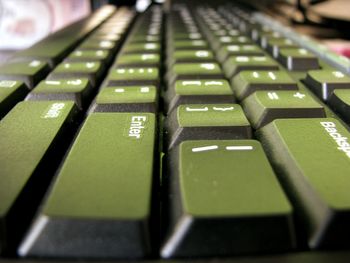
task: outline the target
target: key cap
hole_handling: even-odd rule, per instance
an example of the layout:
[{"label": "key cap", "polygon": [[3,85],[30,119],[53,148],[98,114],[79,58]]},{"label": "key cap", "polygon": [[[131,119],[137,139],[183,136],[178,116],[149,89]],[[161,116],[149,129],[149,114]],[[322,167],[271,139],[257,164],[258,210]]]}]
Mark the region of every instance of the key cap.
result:
[{"label": "key cap", "polygon": [[248,96],[256,91],[261,90],[298,90],[298,87],[296,83],[286,72],[282,71],[242,71],[232,79],[231,84],[236,96],[239,100],[243,100]]},{"label": "key cap", "polygon": [[274,58],[278,58],[280,49],[283,48],[297,48],[298,46],[289,39],[283,38],[279,38],[281,39],[272,39],[268,40],[267,45],[267,50],[272,54]]},{"label": "key cap", "polygon": [[101,50],[103,49],[97,50],[83,50],[77,49],[68,56],[65,60],[65,62],[108,62],[111,54],[108,50]]},{"label": "key cap", "polygon": [[28,92],[28,89],[24,83],[19,81],[9,80],[0,80],[0,119],[5,116],[6,113],[21,100],[25,97]]},{"label": "key cap", "polygon": [[286,250],[295,246],[294,231],[292,219],[292,209],[275,176],[270,166],[259,142],[252,140],[207,140],[203,141],[185,141],[174,151],[170,152],[169,173],[164,180],[169,192],[164,209],[171,209],[171,223],[166,240],[161,250],[162,257],[223,256],[253,252]]},{"label": "key cap", "polygon": [[309,88],[322,99],[326,102],[335,89],[350,89],[350,77],[339,71],[333,70],[312,70],[308,72],[305,81]]},{"label": "key cap", "polygon": [[316,56],[305,49],[301,48],[281,48],[279,52],[278,60],[289,70],[294,71],[299,71],[315,69],[321,68],[319,66],[318,59]]},{"label": "key cap", "polygon": [[[59,173],[58,178],[29,233],[20,246],[19,255],[25,256],[109,258],[141,258],[150,252],[149,224],[153,181],[156,177],[153,171],[155,134],[155,115],[146,113],[94,113],[88,116]],[[60,234],[57,236],[57,228]]]},{"label": "key cap", "polygon": [[119,66],[158,66],[160,62],[160,55],[156,53],[146,53],[144,54],[123,54],[118,57],[115,63]]},{"label": "key cap", "polygon": [[93,62],[64,62],[58,65],[54,70],[47,78],[49,80],[73,79],[82,78],[88,78],[92,86],[96,86],[96,85],[100,78],[102,73],[102,66],[100,62],[96,62],[92,61]]},{"label": "key cap", "polygon": [[147,85],[157,84],[159,80],[159,73],[158,68],[154,67],[119,67],[121,68],[111,69],[107,77],[108,83],[109,86],[116,85],[130,85],[134,84]]},{"label": "key cap", "polygon": [[51,101],[43,102],[20,102],[0,121],[0,172],[1,176],[0,183],[0,229],[0,251],[10,251],[14,249],[30,221],[42,197],[45,192],[51,178],[60,161],[60,159],[69,143],[69,137],[72,131],[73,122],[77,114],[77,110],[73,102]]},{"label": "key cap", "polygon": [[122,50],[122,53],[145,53],[149,52],[153,53],[155,52],[159,53],[161,48],[160,45],[161,44],[150,42],[147,42],[143,43],[136,43],[125,45]]},{"label": "key cap", "polygon": [[230,55],[223,65],[223,67],[226,77],[230,78],[237,74],[238,73],[243,70],[278,70],[279,68],[278,64],[273,60],[270,58],[266,56],[231,56]]},{"label": "key cap", "polygon": [[40,100],[73,100],[81,110],[86,107],[90,101],[92,92],[92,88],[90,84],[88,79],[84,78],[82,79],[60,80],[45,80],[40,82],[32,91],[27,97],[26,99],[35,101]]},{"label": "key cap", "polygon": [[209,50],[205,49],[201,49],[199,50],[178,50],[174,52],[173,53],[169,58],[169,64],[170,68],[174,63],[179,62],[214,62],[215,58],[213,52]]},{"label": "key cap", "polygon": [[335,89],[333,93],[331,97],[330,96],[329,104],[336,112],[340,114],[343,119],[349,124],[350,122],[350,90],[340,89]]},{"label": "key cap", "polygon": [[252,43],[250,39],[248,37],[244,36],[223,36],[217,39],[212,43],[212,47],[215,49],[217,49],[221,46],[231,44],[229,45],[236,44],[250,44]]},{"label": "key cap", "polygon": [[203,40],[176,40],[173,42],[169,42],[168,47],[168,51],[169,49],[180,50],[193,50],[191,49],[197,50],[202,49],[206,49],[208,48],[208,44],[207,41]]},{"label": "key cap", "polygon": [[294,91],[258,91],[245,99],[242,104],[245,113],[254,129],[258,129],[276,119],[295,118],[309,118],[326,117],[323,106],[322,106],[312,98],[312,96],[304,92]]},{"label": "key cap", "polygon": [[171,114],[166,124],[166,128],[168,132],[168,144],[170,149],[185,140],[222,139],[248,139],[252,137],[250,125],[241,108],[238,104],[188,104],[184,105],[181,105],[175,110]]},{"label": "key cap", "polygon": [[31,90],[35,85],[48,74],[49,70],[48,64],[44,62],[37,60],[31,60],[33,61],[19,62],[10,62],[1,66],[0,67],[0,80],[8,80],[8,79],[21,81],[25,83]]},{"label": "key cap", "polygon": [[168,74],[168,79],[169,83],[173,83],[175,80],[182,79],[199,79],[203,78],[203,79],[207,78],[211,79],[216,78],[221,78],[223,77],[221,68],[220,68],[219,64],[215,63],[175,63]]},{"label": "key cap", "polygon": [[117,46],[117,42],[108,40],[95,40],[91,39],[89,40],[85,40],[82,44],[78,46],[78,49],[85,50],[99,50],[99,49],[111,51],[115,49]]},{"label": "key cap", "polygon": [[195,80],[179,80],[175,82],[174,86],[167,91],[165,98],[167,102],[168,108],[168,112],[170,112],[180,104],[187,104],[220,103],[232,103],[235,101],[232,90],[229,84],[226,80],[222,79],[202,80]]},{"label": "key cap", "polygon": [[125,87],[108,87],[101,90],[98,95],[95,102],[95,106],[93,107],[93,111],[98,112],[156,112],[157,106],[157,88],[154,86],[127,86]]},{"label": "key cap", "polygon": [[218,57],[218,60],[222,63],[230,56],[263,56],[264,54],[263,52],[258,46],[254,45],[224,45],[219,49],[217,57]]},{"label": "key cap", "polygon": [[304,224],[308,244],[311,248],[330,247],[349,247],[349,241],[350,228],[348,223],[350,206],[349,193],[350,182],[349,178],[350,164],[349,160],[350,156],[349,132],[336,120],[332,118],[325,118],[321,119],[300,119],[276,120],[258,131],[257,136],[261,139],[269,158],[279,173],[281,181],[291,200],[295,205],[297,215]]}]

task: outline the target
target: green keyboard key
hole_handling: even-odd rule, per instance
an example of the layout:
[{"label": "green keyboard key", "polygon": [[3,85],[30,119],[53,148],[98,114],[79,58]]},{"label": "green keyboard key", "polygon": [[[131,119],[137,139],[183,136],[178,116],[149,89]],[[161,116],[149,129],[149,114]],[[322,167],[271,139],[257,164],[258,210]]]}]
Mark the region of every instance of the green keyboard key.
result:
[{"label": "green keyboard key", "polygon": [[242,71],[232,79],[231,84],[236,96],[239,100],[243,100],[248,96],[256,91],[261,90],[298,90],[297,84],[286,72],[282,71]]},{"label": "green keyboard key", "polygon": [[337,89],[336,91],[335,89],[328,103],[336,112],[340,114],[342,118],[346,121],[347,124],[350,124],[350,90],[342,89]]},{"label": "green keyboard key", "polygon": [[118,87],[109,87],[101,89],[97,97],[95,103],[93,107],[93,111],[98,112],[156,112],[157,106],[157,88],[154,86],[127,86],[125,87],[122,86]]},{"label": "green keyboard key", "polygon": [[307,93],[296,91],[258,91],[245,99],[242,104],[245,113],[254,129],[258,129],[276,119],[293,118],[309,118],[326,117],[323,106],[320,105],[312,96]]},{"label": "green keyboard key", "polygon": [[16,80],[24,82],[27,86],[31,89],[41,80],[46,77],[49,71],[49,67],[47,63],[39,60],[31,60],[33,61],[17,62],[10,62],[0,66],[0,80]]},{"label": "green keyboard key", "polygon": [[269,39],[267,42],[267,50],[272,54],[274,58],[278,58],[279,54],[279,50],[282,48],[297,48],[297,46],[294,42],[289,39],[283,38],[279,38],[277,39]]},{"label": "green keyboard key", "polygon": [[20,81],[10,80],[0,80],[0,119],[5,116],[6,113],[21,100],[25,97],[28,92],[28,88],[27,87],[24,83]]},{"label": "green keyboard key", "polygon": [[59,173],[57,179],[29,233],[18,250],[21,256],[29,256],[95,258],[140,258],[150,253],[150,228],[152,192],[158,190],[152,188],[156,179],[153,166],[155,149],[156,119],[154,114],[146,113],[94,113],[88,116]]},{"label": "green keyboard key", "polygon": [[[27,101],[18,103],[0,122],[0,199],[0,229],[6,229],[6,231],[0,231],[0,251],[8,249],[14,249],[30,221],[57,167],[64,152],[69,145],[73,122],[77,114],[77,110],[73,102],[52,101],[40,102],[31,102]],[[13,224],[15,219],[17,223]]]},{"label": "green keyboard key", "polygon": [[259,142],[252,140],[204,140],[200,141],[185,141],[175,150],[170,152],[170,167],[169,172],[164,179],[164,185],[168,186],[168,198],[163,207],[172,215],[169,233],[161,250],[161,256],[166,258],[173,257],[227,256],[247,253],[266,252],[279,250],[283,251],[295,247],[295,243],[292,208],[277,179],[269,163]]},{"label": "green keyboard key", "polygon": [[170,66],[175,63],[178,62],[211,62],[215,60],[215,58],[213,52],[207,49],[202,49],[198,50],[179,50],[175,51],[171,54],[169,58],[169,62]]},{"label": "green keyboard key", "polygon": [[92,88],[87,78],[80,79],[60,80],[45,80],[40,82],[32,91],[27,97],[26,99],[35,101],[38,100],[71,100],[75,102],[80,109],[84,108],[91,99]]},{"label": "green keyboard key", "polygon": [[312,70],[308,72],[305,81],[309,88],[314,91],[314,93],[318,95],[318,97],[326,101],[330,98],[331,94],[337,89],[350,89],[350,77],[339,71],[335,70]]},{"label": "green keyboard key", "polygon": [[207,79],[214,78],[221,78],[223,77],[223,73],[218,63],[175,63],[172,67],[170,71],[170,75],[168,77],[169,82],[171,83],[178,79],[191,79],[196,78],[198,79],[203,78]]},{"label": "green keyboard key", "polygon": [[166,124],[166,128],[168,132],[168,144],[169,149],[177,145],[185,140],[224,139],[248,139],[252,137],[250,124],[244,114],[240,105],[236,104],[187,104],[185,105],[181,105],[171,113]]},{"label": "green keyboard key", "polygon": [[160,52],[161,48],[160,44],[159,43],[151,42],[146,42],[144,43],[133,43],[125,45],[122,50],[122,53],[142,53],[153,52],[151,53],[158,52],[156,53]]},{"label": "green keyboard key", "polygon": [[156,53],[146,53],[144,54],[122,54],[117,58],[115,63],[119,66],[158,66],[160,63],[160,55]]},{"label": "green keyboard key", "polygon": [[78,46],[78,49],[85,50],[97,50],[101,49],[106,50],[110,50],[110,51],[116,48],[117,44],[117,42],[108,40],[101,40],[95,39],[97,40],[90,39],[85,41],[82,44]]},{"label": "green keyboard key", "polygon": [[230,56],[262,56],[265,54],[264,53],[261,49],[261,48],[256,45],[251,45],[247,44],[243,45],[239,45],[235,44],[236,45],[229,44],[231,45],[225,45],[220,48],[217,56],[219,61],[222,63]]},{"label": "green keyboard key", "polygon": [[199,80],[193,79],[191,80],[181,80],[175,81],[174,85],[167,92],[165,98],[167,102],[168,108],[168,112],[172,111],[176,107],[181,104],[192,104],[215,103],[231,103],[235,101],[232,90],[227,80],[221,79],[213,79]]},{"label": "green keyboard key", "polygon": [[100,62],[93,61],[89,62],[64,62],[58,65],[50,74],[47,79],[52,80],[71,79],[88,78],[92,85],[95,86],[101,76],[103,68],[102,64]]},{"label": "green keyboard key", "polygon": [[204,49],[208,48],[208,44],[207,41],[203,40],[175,40],[174,42],[170,42],[169,45],[168,49],[180,50],[183,49],[187,50],[196,49]]},{"label": "green keyboard key", "polygon": [[251,44],[252,42],[248,37],[244,36],[221,36],[223,37],[216,38],[212,44],[214,49],[218,49],[220,46],[231,44],[229,45],[236,44]]},{"label": "green keyboard key", "polygon": [[224,71],[227,78],[230,78],[237,74],[241,71],[244,70],[276,70],[280,69],[278,63],[269,57],[265,56],[231,56],[224,62],[223,67]]},{"label": "green keyboard key", "polygon": [[300,221],[304,223],[305,233],[308,240],[308,244],[311,248],[330,247],[349,247],[350,224],[349,226],[350,204],[349,194],[350,182],[349,174],[350,168],[350,134],[340,122],[332,118],[323,118],[319,119],[304,119],[276,120],[259,130],[257,135],[261,140],[267,154],[278,172],[282,183],[292,202],[295,203],[296,213]]},{"label": "green keyboard key", "polygon": [[82,50],[78,49],[71,53],[65,60],[67,62],[89,62],[93,61],[100,62],[106,62],[108,61],[111,54],[108,50],[101,50],[103,49],[97,50]]},{"label": "green keyboard key", "polygon": [[157,84],[159,80],[159,72],[158,68],[154,67],[120,67],[111,69],[107,77],[108,84],[109,86],[114,85],[134,84],[149,85],[153,84]]},{"label": "green keyboard key", "polygon": [[318,61],[318,57],[305,49],[301,48],[281,48],[279,51],[278,59],[288,70],[295,71],[302,71],[316,69],[320,68]]}]

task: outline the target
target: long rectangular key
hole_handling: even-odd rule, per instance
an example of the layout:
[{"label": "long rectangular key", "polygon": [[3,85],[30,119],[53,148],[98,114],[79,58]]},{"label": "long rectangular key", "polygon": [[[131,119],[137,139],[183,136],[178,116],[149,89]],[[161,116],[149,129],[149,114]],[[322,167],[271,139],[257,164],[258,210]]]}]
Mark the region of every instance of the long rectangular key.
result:
[{"label": "long rectangular key", "polygon": [[164,183],[168,188],[169,198],[164,205],[164,209],[171,209],[171,225],[166,239],[161,251],[161,255],[166,258],[173,257],[234,255],[251,252],[286,250],[295,246],[292,217],[292,209],[276,178],[259,142],[252,140],[202,140],[200,141],[186,141],[170,153],[170,162],[169,173],[164,179]]},{"label": "long rectangular key", "polygon": [[60,156],[69,142],[69,135],[77,110],[73,102],[52,101],[38,102],[28,102],[20,102],[0,123],[0,201],[0,250],[8,248],[13,249],[18,240],[34,213],[40,199],[44,193],[52,175],[60,160]]},{"label": "long rectangular key", "polygon": [[156,122],[154,114],[146,113],[92,113],[87,119],[65,161],[51,192],[31,230],[20,247],[19,252],[21,256],[76,257],[103,258],[137,258],[148,254],[150,249],[149,223],[153,180],[153,170],[155,147]]},{"label": "long rectangular key", "polygon": [[340,122],[332,118],[314,119],[276,120],[259,130],[257,135],[261,139],[269,158],[279,173],[280,179],[296,209],[297,214],[304,224],[309,246],[313,248],[328,247],[349,247],[350,227],[349,223],[350,217],[350,201],[349,197],[350,181],[349,175],[350,169],[350,134]]}]

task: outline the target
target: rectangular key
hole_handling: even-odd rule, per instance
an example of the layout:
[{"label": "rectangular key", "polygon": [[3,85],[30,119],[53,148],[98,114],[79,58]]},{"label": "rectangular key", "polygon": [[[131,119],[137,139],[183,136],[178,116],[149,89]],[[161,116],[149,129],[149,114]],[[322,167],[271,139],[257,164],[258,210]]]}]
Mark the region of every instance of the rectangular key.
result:
[{"label": "rectangular key", "polygon": [[151,215],[150,209],[151,205],[153,179],[155,179],[153,167],[154,162],[156,125],[155,115],[148,113],[94,113],[88,116],[59,173],[57,180],[30,231],[20,247],[19,254],[25,256],[111,258],[141,258],[150,252],[149,220]]},{"label": "rectangular key", "polygon": [[291,200],[295,205],[297,215],[305,227],[308,244],[311,248],[330,247],[349,247],[350,226],[348,223],[350,219],[350,201],[349,197],[350,181],[349,175],[350,167],[350,134],[340,122],[332,118],[276,120],[258,131],[257,136],[261,139],[269,158],[272,162],[279,174],[282,183]]},{"label": "rectangular key", "polygon": [[338,113],[339,113],[344,120],[348,124],[350,124],[350,90],[344,89],[337,89],[336,91],[335,89],[329,101],[329,105]]},{"label": "rectangular key", "polygon": [[15,107],[16,103],[23,99],[29,91],[27,87],[24,83],[20,81],[8,80],[0,80],[0,120],[14,105]]},{"label": "rectangular key", "polygon": [[163,180],[168,192],[168,197],[163,208],[172,213],[171,224],[164,243],[161,249],[161,255],[166,258],[175,257],[224,256],[248,253],[265,252],[292,249],[295,245],[294,230],[292,218],[292,209],[269,163],[259,142],[252,140],[202,140],[184,142],[169,154],[169,172]]},{"label": "rectangular key", "polygon": [[70,134],[73,126],[73,122],[77,114],[77,110],[73,102],[51,101],[43,102],[21,102],[6,115],[0,122],[0,200],[0,250],[7,249],[14,249],[14,247],[25,230],[39,203],[40,199],[45,192],[48,184],[60,161],[60,157],[64,152],[69,143]]}]

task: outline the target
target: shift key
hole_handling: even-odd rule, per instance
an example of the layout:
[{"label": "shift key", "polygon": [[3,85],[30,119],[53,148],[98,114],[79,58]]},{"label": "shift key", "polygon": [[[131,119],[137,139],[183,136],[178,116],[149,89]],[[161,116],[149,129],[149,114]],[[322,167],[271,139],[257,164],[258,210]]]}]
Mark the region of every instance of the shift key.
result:
[{"label": "shift key", "polygon": [[350,181],[350,134],[337,119],[330,118],[277,120],[260,129],[257,135],[261,140],[269,157],[279,174],[282,184],[295,206],[297,214],[304,224],[308,243],[311,248],[318,248],[325,247],[329,248],[350,246],[350,201],[349,197]]},{"label": "shift key", "polygon": [[141,258],[150,252],[149,224],[152,191],[154,154],[155,132],[155,115],[150,113],[92,113],[88,117],[81,130],[66,159],[46,202],[19,250],[20,256],[31,256],[95,258]]},{"label": "shift key", "polygon": [[28,101],[18,103],[16,107],[12,109],[0,123],[0,201],[0,250],[4,251],[13,249],[31,219],[40,200],[46,189],[51,177],[54,173],[69,143],[69,136],[72,130],[77,111],[74,102],[52,101],[33,102]]}]

